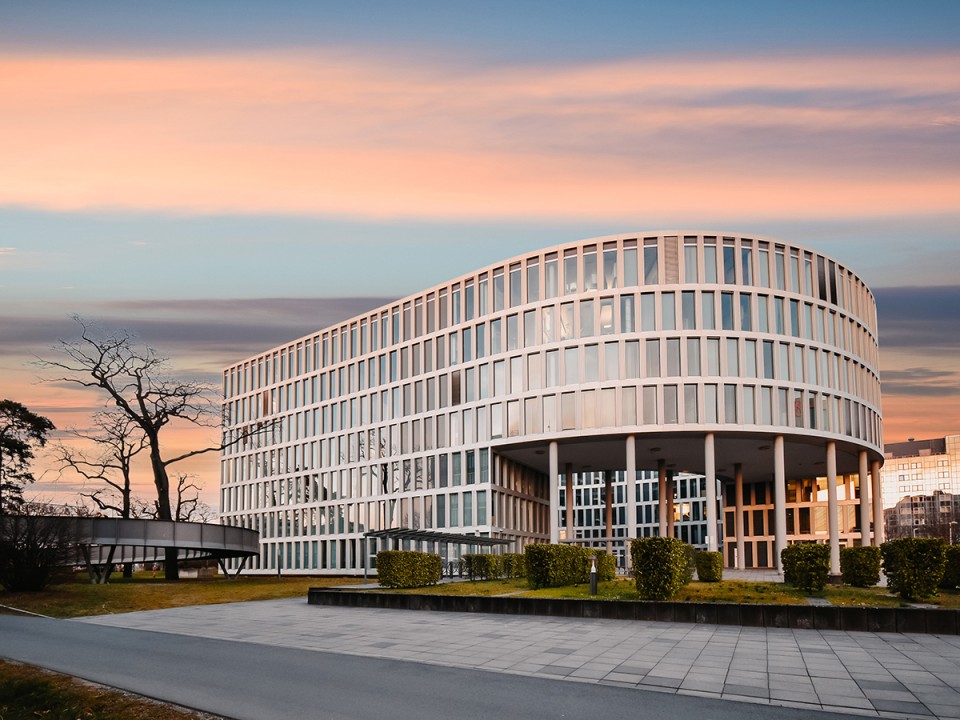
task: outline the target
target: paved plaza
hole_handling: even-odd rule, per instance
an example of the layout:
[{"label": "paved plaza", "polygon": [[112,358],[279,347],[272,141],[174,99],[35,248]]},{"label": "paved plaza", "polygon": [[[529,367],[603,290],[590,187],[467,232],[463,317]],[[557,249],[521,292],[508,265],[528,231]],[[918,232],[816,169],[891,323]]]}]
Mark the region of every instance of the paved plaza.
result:
[{"label": "paved plaza", "polygon": [[84,618],[74,622],[368,657],[382,658],[698,696],[879,717],[923,717],[960,718],[960,637],[738,627],[665,623],[309,606],[299,598],[293,599],[191,607]]}]

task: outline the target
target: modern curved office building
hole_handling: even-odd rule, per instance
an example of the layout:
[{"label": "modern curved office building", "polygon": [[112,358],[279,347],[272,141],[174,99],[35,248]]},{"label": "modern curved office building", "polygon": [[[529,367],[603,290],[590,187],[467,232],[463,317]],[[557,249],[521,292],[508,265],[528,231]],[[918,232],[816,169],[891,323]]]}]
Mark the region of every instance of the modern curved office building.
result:
[{"label": "modern curved office building", "polygon": [[[773,567],[787,542],[828,541],[838,573],[840,546],[880,541],[882,510],[879,470],[883,457],[875,300],[867,287],[850,269],[810,248],[767,237],[683,231],[619,235],[557,245],[491,265],[235,364],[224,371],[226,434],[239,440],[222,454],[222,522],[260,530],[262,551],[254,572],[362,573],[369,560],[365,534],[392,528],[506,539],[515,551],[530,542],[600,542],[623,556],[624,539],[642,534],[641,499],[657,498],[654,533],[673,533],[680,503],[696,496],[704,530],[695,540],[704,547],[723,550],[728,566]],[[588,513],[601,532],[584,533],[575,502],[599,493],[604,512]],[[455,551],[439,536],[418,542],[446,555]],[[677,478],[700,478],[681,496]],[[586,481],[598,491],[577,490]]]}]

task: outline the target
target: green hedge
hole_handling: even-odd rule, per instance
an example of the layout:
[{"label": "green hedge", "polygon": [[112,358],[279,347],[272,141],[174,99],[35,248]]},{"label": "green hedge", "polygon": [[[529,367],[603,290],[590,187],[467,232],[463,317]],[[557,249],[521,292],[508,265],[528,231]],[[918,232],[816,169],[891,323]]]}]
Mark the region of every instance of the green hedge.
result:
[{"label": "green hedge", "polygon": [[636,587],[641,599],[652,600],[668,599],[677,593],[689,580],[689,556],[684,543],[678,539],[666,537],[635,538],[631,544],[631,555]]},{"label": "green hedge", "polygon": [[946,544],[941,538],[905,538],[882,543],[881,548],[884,573],[887,577],[889,590],[899,594],[905,600],[919,600],[935,596],[943,578],[947,563]]},{"label": "green hedge", "polygon": [[612,581],[616,575],[616,558],[604,550],[598,549],[587,549],[588,559],[588,574],[590,569],[589,560],[591,556],[596,558],[597,572],[597,578],[598,582],[605,582]]},{"label": "green hedge", "polygon": [[500,556],[492,554],[466,554],[462,557],[465,563],[465,571],[470,580],[486,580],[499,578],[502,574],[502,561]]},{"label": "green hedge", "polygon": [[521,553],[506,553],[502,555],[502,575],[506,578],[523,578],[527,577],[526,560],[525,555]]},{"label": "green hedge", "polygon": [[803,543],[790,545],[782,550],[781,555],[785,583],[804,590],[813,592],[822,590],[827,581],[830,565],[830,549],[828,545],[824,544]]},{"label": "green hedge", "polygon": [[435,584],[440,581],[442,569],[442,560],[438,554],[409,551],[379,551],[377,555],[377,565],[378,581],[380,585],[393,588],[401,588],[420,587]]},{"label": "green hedge", "polygon": [[558,544],[530,544],[525,547],[525,556],[528,582],[532,588],[559,587],[588,582],[590,566],[589,555],[586,549],[572,545]]},{"label": "green hedge", "polygon": [[840,563],[843,583],[857,587],[872,587],[879,583],[880,576],[881,554],[879,547],[867,546],[841,548]]},{"label": "green hedge", "polygon": [[695,554],[696,571],[699,580],[703,582],[721,582],[723,573],[723,557],[721,552],[717,551],[700,551]]},{"label": "green hedge", "polygon": [[954,544],[946,547],[946,566],[943,578],[940,583],[940,587],[946,589],[955,589],[960,587],[960,545]]}]

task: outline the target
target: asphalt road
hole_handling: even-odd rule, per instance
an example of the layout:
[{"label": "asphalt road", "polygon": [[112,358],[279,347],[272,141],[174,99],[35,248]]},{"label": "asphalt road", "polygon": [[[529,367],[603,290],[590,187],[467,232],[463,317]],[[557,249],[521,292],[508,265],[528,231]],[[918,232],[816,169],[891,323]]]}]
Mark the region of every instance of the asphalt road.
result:
[{"label": "asphalt road", "polygon": [[[296,719],[417,720],[460,718],[465,720],[614,717],[653,720],[695,717],[699,720],[810,719],[812,711],[492,672],[476,671],[425,664],[100,626],[60,620],[0,615],[0,657],[35,665],[176,704],[238,720]],[[816,719],[862,717],[815,712]]]}]

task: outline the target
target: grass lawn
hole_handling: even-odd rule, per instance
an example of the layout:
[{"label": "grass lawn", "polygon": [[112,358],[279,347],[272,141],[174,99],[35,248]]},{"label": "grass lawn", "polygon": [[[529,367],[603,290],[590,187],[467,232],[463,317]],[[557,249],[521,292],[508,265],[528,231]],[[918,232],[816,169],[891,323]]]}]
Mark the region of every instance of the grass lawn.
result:
[{"label": "grass lawn", "polygon": [[45,591],[34,593],[12,593],[0,589],[0,604],[44,615],[62,618],[127,612],[185,606],[283,598],[299,596],[305,598],[309,588],[359,582],[359,578],[248,576],[230,580],[221,576],[199,579],[183,579],[178,582],[167,582],[161,578],[153,579],[148,571],[128,580],[115,576],[107,585],[92,585],[86,574],[79,574],[70,581],[50,586]]},{"label": "grass lawn", "polygon": [[160,703],[138,696],[104,688],[30,666],[7,662],[0,660],[0,717],[4,720],[36,720],[40,718],[91,720],[194,720],[215,717]]},{"label": "grass lawn", "polygon": [[[807,596],[822,598],[837,606],[900,607],[909,604],[882,588],[857,588],[849,586],[829,586],[819,593],[809,593],[781,583],[729,580],[716,583],[694,581],[684,586],[671,601],[759,604],[805,604]],[[531,590],[524,579],[448,583],[430,587],[390,591],[407,593],[484,596],[514,594],[524,597],[539,597],[585,599],[591,598],[588,584]],[[619,578],[609,582],[599,583],[597,600],[639,600],[633,581],[626,578]],[[960,608],[960,591],[943,591],[937,597],[923,602],[945,608]]]}]

